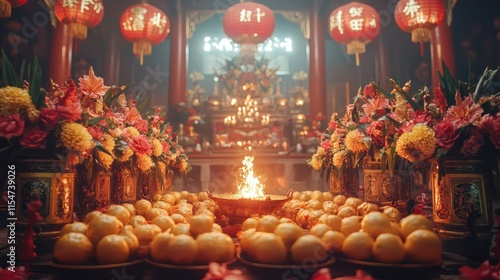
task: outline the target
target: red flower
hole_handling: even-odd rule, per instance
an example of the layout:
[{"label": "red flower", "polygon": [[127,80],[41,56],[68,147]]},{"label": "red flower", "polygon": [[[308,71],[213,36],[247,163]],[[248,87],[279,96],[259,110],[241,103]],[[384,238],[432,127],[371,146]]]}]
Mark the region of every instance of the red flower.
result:
[{"label": "red flower", "polygon": [[0,116],[0,137],[4,138],[9,139],[15,136],[18,136],[22,135],[24,128],[24,120],[22,119],[21,118],[19,114],[11,114],[13,115],[5,116]]},{"label": "red flower", "polygon": [[163,149],[163,153],[168,154],[170,150],[171,146],[165,141],[161,141],[160,143],[161,143]]},{"label": "red flower", "polygon": [[147,133],[147,132],[149,128],[149,124],[147,120],[139,119],[133,123],[133,126],[139,131],[143,133]]},{"label": "red flower", "polygon": [[385,125],[384,127],[384,121],[374,121],[367,127],[366,131],[368,136],[372,139],[372,143],[377,147],[380,148],[384,146],[384,137],[383,139]]},{"label": "red flower", "polygon": [[497,124],[494,128],[494,129],[490,134],[490,139],[493,144],[494,145],[496,149],[500,150],[500,124]]},{"label": "red flower", "polygon": [[24,267],[9,267],[5,269],[0,268],[0,279],[7,280],[23,280],[28,278],[28,276],[24,269]]},{"label": "red flower", "polygon": [[500,264],[495,266],[491,265],[486,260],[481,266],[476,269],[469,266],[463,266],[459,268],[461,275],[461,279],[474,280],[500,280]]},{"label": "red flower", "polygon": [[475,124],[480,121],[483,110],[480,106],[473,101],[472,96],[468,96],[463,99],[458,91],[455,98],[457,106],[451,106],[446,113],[443,120],[449,121],[458,128],[460,128],[471,124]]},{"label": "red flower", "polygon": [[66,106],[70,107],[75,103],[79,103],[81,98],[81,97],[77,89],[76,85],[72,79],[68,79],[64,85],[60,87],[60,89],[63,93],[61,97],[60,96],[59,104],[62,106]]},{"label": "red flower", "polygon": [[363,97],[367,97],[374,98],[375,96],[375,90],[374,85],[370,84],[364,87],[363,93]]},{"label": "red flower", "polygon": [[244,280],[248,279],[243,273],[242,271],[237,269],[233,270],[229,270],[227,267],[227,264],[224,263],[220,265],[216,263],[213,262],[209,264],[208,272],[207,273],[202,280]]},{"label": "red flower", "polygon": [[45,129],[55,129],[57,126],[60,120],[60,115],[56,109],[56,108],[52,107],[50,108],[42,108],[40,111],[40,119],[42,124]]},{"label": "red flower", "polygon": [[98,140],[102,142],[103,140],[103,133],[100,127],[90,126],[86,128],[89,133],[93,138],[94,139]]},{"label": "red flower", "polygon": [[137,156],[147,155],[151,155],[152,151],[152,146],[150,142],[148,140],[146,136],[142,135],[134,137],[130,142],[129,140],[129,145]]},{"label": "red flower", "polygon": [[448,150],[452,148],[459,136],[458,132],[455,126],[450,122],[446,121],[442,121],[434,126],[435,137],[437,142],[437,145],[440,147]]},{"label": "red flower", "polygon": [[21,146],[26,147],[24,148],[42,149],[46,148],[46,140],[48,133],[47,131],[44,131],[39,128],[41,127],[35,126],[31,126],[26,129],[23,134],[20,143]]},{"label": "red flower", "polygon": [[79,101],[72,103],[67,106],[60,106],[62,105],[57,106],[57,110],[62,118],[70,122],[73,122],[81,119],[82,111],[81,105]]},{"label": "red flower", "polygon": [[471,133],[470,137],[466,140],[465,140],[462,148],[462,152],[466,154],[472,155],[477,154],[477,152],[484,144],[484,139],[483,135],[479,133],[478,129],[473,128],[472,130],[471,128]]}]

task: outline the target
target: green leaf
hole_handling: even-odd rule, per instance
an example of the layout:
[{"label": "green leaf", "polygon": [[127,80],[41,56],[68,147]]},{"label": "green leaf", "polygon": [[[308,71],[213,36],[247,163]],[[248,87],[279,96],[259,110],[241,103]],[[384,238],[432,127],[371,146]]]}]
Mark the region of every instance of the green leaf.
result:
[{"label": "green leaf", "polygon": [[477,103],[481,97],[483,97],[487,92],[489,87],[490,87],[492,80],[496,77],[498,70],[498,68],[494,70],[490,70],[486,68],[481,77],[477,85],[473,94],[474,101]]},{"label": "green leaf", "polygon": [[89,120],[88,123],[89,126],[92,126],[96,124],[105,119],[107,118],[103,116],[101,117],[96,117]]},{"label": "green leaf", "polygon": [[16,79],[14,67],[3,50],[2,51],[2,62],[3,60],[2,67],[2,86],[17,86],[18,83]]},{"label": "green leaf", "polygon": [[24,78],[25,64],[25,60],[23,59],[21,66],[20,72],[19,76],[20,74],[19,80],[17,86],[21,88],[22,86],[22,85]]},{"label": "green leaf", "polygon": [[422,106],[421,106],[412,99],[406,92],[402,91],[400,91],[400,94],[404,97],[414,110],[423,110]]},{"label": "green leaf", "polygon": [[387,99],[392,100],[393,98],[393,97],[390,93],[385,90],[381,88],[378,89],[382,92],[382,93]]},{"label": "green leaf", "polygon": [[443,93],[449,106],[455,105],[455,101],[456,85],[455,81],[449,69],[446,65],[444,61],[442,59],[442,64],[443,74],[442,74],[438,71],[439,78],[440,82],[440,86]]}]

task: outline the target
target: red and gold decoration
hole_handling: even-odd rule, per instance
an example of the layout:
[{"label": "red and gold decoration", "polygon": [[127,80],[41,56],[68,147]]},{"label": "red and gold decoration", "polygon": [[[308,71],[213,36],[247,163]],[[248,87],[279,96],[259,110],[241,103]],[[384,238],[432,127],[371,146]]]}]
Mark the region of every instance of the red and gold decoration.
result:
[{"label": "red and gold decoration", "polygon": [[275,26],[275,21],[274,12],[269,8],[261,4],[250,2],[243,2],[228,8],[224,15],[223,22],[223,29],[227,36],[237,43],[241,45],[241,53],[247,53],[253,55],[257,49],[256,45],[262,43],[273,34]]},{"label": "red and gold decoration", "polygon": [[339,43],[347,45],[347,53],[351,55],[356,54],[356,65],[359,66],[359,54],[365,52],[365,45],[374,39],[379,34],[380,28],[380,19],[377,11],[370,6],[356,2],[352,2],[336,9],[330,14],[329,21],[329,31],[332,38]]},{"label": "red and gold decoration", "polygon": [[249,2],[247,3],[240,3],[228,8],[224,15],[223,24],[224,32],[235,42],[241,44],[258,44],[263,42],[271,36],[274,31],[275,25],[275,20],[273,11],[264,5],[256,3]]},{"label": "red and gold decoration", "polygon": [[0,0],[0,18],[5,17],[3,18],[7,18],[11,16],[11,9],[14,7],[18,7],[23,5],[27,3],[27,0]]},{"label": "red and gold decoration", "polygon": [[140,64],[143,65],[143,55],[151,55],[152,46],[160,43],[166,39],[170,31],[170,26],[168,18],[164,12],[152,5],[146,3],[142,3],[130,7],[125,10],[121,16],[120,25],[121,31],[126,40],[133,43],[133,53],[140,57]]},{"label": "red and gold decoration", "polygon": [[423,47],[423,43],[431,40],[431,35],[430,30],[436,27],[444,20],[445,14],[445,7],[442,0],[400,0],[396,6],[395,11],[395,20],[400,29],[406,32],[411,33],[412,37],[412,42],[416,43],[420,43],[420,49],[422,56],[424,51]]},{"label": "red and gold decoration", "polygon": [[57,19],[64,24],[69,24],[71,37],[78,39],[85,39],[87,36],[87,32],[88,28],[94,28],[101,22],[104,16],[104,7],[101,0],[87,1],[89,0],[56,0],[54,8],[54,12]]}]

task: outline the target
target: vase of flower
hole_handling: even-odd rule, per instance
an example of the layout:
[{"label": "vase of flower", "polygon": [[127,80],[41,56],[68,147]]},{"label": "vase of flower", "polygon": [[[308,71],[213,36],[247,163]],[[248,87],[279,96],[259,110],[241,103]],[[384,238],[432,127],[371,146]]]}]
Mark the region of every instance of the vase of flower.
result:
[{"label": "vase of flower", "polygon": [[111,193],[111,174],[103,170],[89,170],[83,164],[76,167],[76,185],[79,186],[77,194],[79,199],[78,200],[79,216],[83,217],[86,214],[92,211],[109,205],[111,201],[110,197]]},{"label": "vase of flower", "polygon": [[492,236],[491,230],[493,223],[492,194],[494,186],[492,166],[493,162],[489,158],[483,157],[447,157],[434,164],[431,170],[433,217],[438,233],[443,241],[444,250],[456,253],[473,259],[484,260],[488,258]]},{"label": "vase of flower", "polygon": [[114,163],[112,169],[112,194],[111,199],[113,203],[117,204],[135,202],[137,197],[136,195],[137,189],[137,185],[138,179],[135,171],[127,164]]},{"label": "vase of flower", "polygon": [[43,255],[52,251],[53,246],[63,226],[73,221],[74,197],[74,185],[75,175],[73,171],[66,168],[58,159],[46,156],[35,157],[34,155],[28,156],[18,156],[11,166],[16,167],[13,170],[15,177],[16,209],[15,207],[16,227],[17,237],[22,240],[25,230],[28,226],[29,222],[29,213],[26,205],[31,201],[38,200],[43,204],[38,210],[38,214],[43,218],[36,225],[39,229],[34,239],[36,250],[39,255]]},{"label": "vase of flower", "polygon": [[330,171],[329,180],[329,191],[334,195],[344,195],[348,197],[358,197],[357,191],[359,188],[359,177],[358,170],[353,168],[345,168],[340,172],[334,168]]},{"label": "vase of flower", "polygon": [[411,196],[411,181],[409,169],[401,168],[397,168],[404,166],[404,163],[400,160],[392,174],[389,170],[383,170],[382,165],[380,161],[373,161],[367,159],[364,163],[363,173],[364,195],[364,201],[376,204],[380,206],[395,206],[402,214],[407,214],[406,205]]}]

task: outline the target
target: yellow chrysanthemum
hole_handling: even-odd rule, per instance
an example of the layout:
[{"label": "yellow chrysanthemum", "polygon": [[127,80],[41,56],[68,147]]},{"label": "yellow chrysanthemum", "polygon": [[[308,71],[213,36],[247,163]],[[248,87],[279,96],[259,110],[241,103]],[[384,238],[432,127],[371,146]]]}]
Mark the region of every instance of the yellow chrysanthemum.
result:
[{"label": "yellow chrysanthemum", "polygon": [[36,109],[28,92],[21,88],[8,86],[6,87],[0,88],[0,115],[9,115],[17,113],[25,113],[30,121],[35,121],[39,116],[39,111]]},{"label": "yellow chrysanthemum", "polygon": [[114,150],[115,146],[115,139],[109,134],[104,134],[103,137],[104,141],[103,139],[102,145],[104,146],[104,148],[111,152]]},{"label": "yellow chrysanthemum", "polygon": [[135,137],[140,135],[140,132],[134,127],[128,127],[124,129],[126,130],[126,132],[130,134],[131,137]]},{"label": "yellow chrysanthemum", "polygon": [[80,124],[76,123],[68,123],[63,125],[61,133],[61,140],[63,145],[68,149],[73,150],[79,152],[84,152],[92,147],[92,137],[84,126]]},{"label": "yellow chrysanthemum", "polygon": [[150,156],[146,155],[142,155],[137,158],[137,165],[140,170],[145,172],[149,170],[153,164],[153,162]]},{"label": "yellow chrysanthemum", "polygon": [[99,151],[98,152],[98,156],[100,160],[101,161],[105,168],[110,168],[114,160],[114,157],[106,153]]},{"label": "yellow chrysanthemum", "polygon": [[120,156],[120,161],[124,162],[129,160],[130,158],[134,153],[133,148],[132,150],[129,146],[125,146],[127,147],[123,150],[123,154],[121,158]]},{"label": "yellow chrysanthemum", "polygon": [[399,138],[396,144],[396,151],[398,155],[407,160],[411,162],[417,162],[431,157],[434,153],[436,146],[434,130],[423,124],[419,124],[415,125],[412,131],[403,133]]},{"label": "yellow chrysanthemum", "polygon": [[348,132],[345,139],[345,145],[347,149],[355,153],[360,152],[366,151],[367,147],[364,142],[363,139],[364,136],[362,132],[356,129]]},{"label": "yellow chrysanthemum", "polygon": [[326,150],[322,147],[320,145],[317,149],[316,154],[318,156],[322,156],[326,154]]},{"label": "yellow chrysanthemum", "polygon": [[333,155],[333,165],[338,168],[340,168],[345,160],[346,159],[346,155],[347,151],[343,150],[338,152]]},{"label": "yellow chrysanthemum", "polygon": [[162,154],[163,150],[163,146],[162,146],[160,141],[159,140],[155,138],[152,142],[153,150],[153,155],[156,156],[160,156]]},{"label": "yellow chrysanthemum", "polygon": [[184,159],[181,159],[181,161],[179,165],[179,170],[181,173],[185,173],[187,172],[189,167],[189,163]]},{"label": "yellow chrysanthemum", "polygon": [[321,157],[316,154],[312,156],[310,161],[308,162],[309,164],[314,170],[319,171],[320,171],[323,164],[323,160],[322,157]]}]

